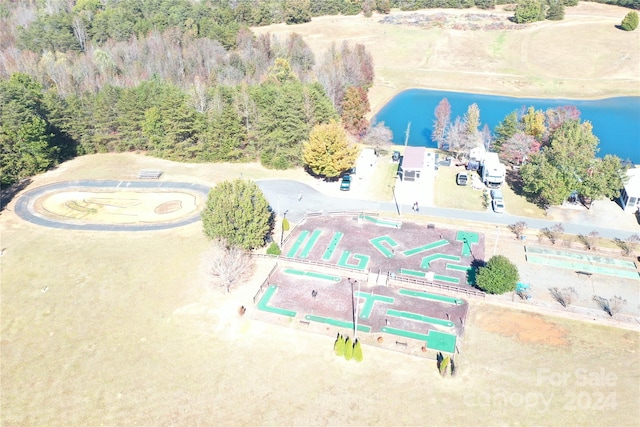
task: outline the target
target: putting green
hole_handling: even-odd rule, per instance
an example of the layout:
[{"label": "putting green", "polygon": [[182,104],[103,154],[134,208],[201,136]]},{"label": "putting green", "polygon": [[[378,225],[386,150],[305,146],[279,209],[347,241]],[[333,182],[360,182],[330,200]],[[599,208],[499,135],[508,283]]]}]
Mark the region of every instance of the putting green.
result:
[{"label": "putting green", "polygon": [[[339,327],[353,329],[355,323],[347,321],[343,321],[331,318],[324,317],[313,315],[306,315],[305,318],[306,320],[311,321],[328,324]],[[370,326],[358,324],[357,330],[363,332],[370,332],[371,329]]]},{"label": "putting green", "polygon": [[[370,259],[369,255],[355,254],[352,255],[349,251],[344,250],[339,260],[337,265],[343,267],[356,269],[361,270],[365,269]],[[357,264],[349,264],[348,261],[351,256],[357,261]]]},{"label": "putting green", "polygon": [[453,327],[454,323],[448,320],[430,317],[422,315],[418,313],[407,312],[391,309],[387,309],[387,315],[402,318],[419,321],[425,323],[433,324],[448,327]]},{"label": "putting green", "polygon": [[277,314],[290,317],[296,317],[296,312],[294,311],[268,306],[268,304],[271,298],[275,293],[278,286],[272,285],[268,287],[263,296],[258,303],[257,306],[260,310]]},{"label": "putting green", "polygon": [[375,225],[394,228],[400,228],[402,224],[401,222],[394,221],[381,219],[373,217],[366,215],[360,217],[364,219],[375,224]]},{"label": "putting green", "polygon": [[[393,240],[390,236],[385,235],[369,240],[371,244],[387,258],[393,258],[394,254],[393,248],[397,247],[398,243]],[[386,243],[391,249],[386,248],[382,243]]]},{"label": "putting green", "polygon": [[551,256],[564,258],[568,258],[573,260],[590,262],[609,265],[613,267],[619,267],[623,268],[636,269],[636,265],[633,261],[616,259],[614,258],[594,255],[554,249],[548,248],[526,246],[525,249],[527,253]]},{"label": "putting green", "polygon": [[316,243],[319,238],[321,234],[321,230],[314,230],[314,231],[299,256],[300,258],[305,259],[308,257],[310,252]]},{"label": "putting green", "polygon": [[328,280],[336,282],[340,282],[342,280],[341,277],[322,273],[316,272],[299,270],[295,269],[288,268],[284,269],[284,273],[289,274],[303,276],[320,279]]},{"label": "putting green", "polygon": [[291,249],[288,252],[286,256],[290,258],[296,257],[295,256],[303,242],[305,241],[309,232],[308,230],[302,230],[299,235]]},{"label": "putting green", "polygon": [[461,254],[464,256],[471,256],[471,245],[479,243],[479,238],[478,233],[472,232],[462,231],[458,231],[456,237],[456,241],[463,242]]},{"label": "putting green", "polygon": [[407,269],[400,269],[400,274],[408,275],[422,278],[426,277],[426,273],[422,271],[419,271]]},{"label": "putting green", "polygon": [[400,294],[419,298],[427,299],[458,305],[464,304],[464,301],[451,297],[433,294],[428,293],[424,292],[404,289],[400,289],[399,292]]},{"label": "putting green", "polygon": [[411,249],[407,250],[402,253],[406,256],[410,256],[440,247],[441,247],[446,245],[450,243],[446,240],[443,239],[438,241]]},{"label": "putting green", "polygon": [[442,259],[459,262],[462,259],[458,256],[439,253],[438,253],[437,254],[433,254],[422,258],[421,265],[421,269],[426,269],[430,268],[430,263],[433,261]]},{"label": "putting green", "polygon": [[395,300],[394,298],[355,291],[356,297],[365,299],[365,302],[359,316],[360,318],[367,319],[369,318],[373,309],[375,302],[379,301],[384,303],[393,304]]},{"label": "putting green", "polygon": [[450,353],[455,353],[456,337],[457,336],[432,330],[431,329],[427,335],[410,331],[387,327],[382,327],[382,332],[388,333],[399,336],[425,341],[427,348],[438,351],[442,351]]},{"label": "putting green", "polygon": [[336,248],[342,238],[344,234],[341,232],[336,232],[333,237],[329,245],[326,249],[322,257],[323,262],[324,261],[328,261],[331,259]]},{"label": "putting green", "polygon": [[434,276],[434,280],[444,281],[445,282],[459,284],[460,282],[459,278],[448,276],[435,274]]},{"label": "putting green", "polygon": [[637,271],[626,270],[622,270],[588,264],[564,261],[561,259],[529,254],[526,255],[527,262],[544,265],[575,270],[614,276],[629,279],[640,280],[640,277]]}]

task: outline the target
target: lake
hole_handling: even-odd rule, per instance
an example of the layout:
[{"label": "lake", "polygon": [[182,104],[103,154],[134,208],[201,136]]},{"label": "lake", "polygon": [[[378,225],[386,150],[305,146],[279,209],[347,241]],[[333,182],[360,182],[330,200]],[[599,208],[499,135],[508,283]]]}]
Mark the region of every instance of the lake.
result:
[{"label": "lake", "polygon": [[539,98],[521,98],[419,89],[411,89],[399,93],[376,114],[374,119],[377,123],[382,122],[392,130],[395,144],[405,145],[407,126],[411,123],[407,144],[413,146],[437,147],[431,140],[432,126],[435,119],[434,110],[443,98],[447,98],[451,106],[451,122],[458,116],[463,117],[469,105],[476,103],[480,110],[480,131],[486,123],[492,131],[512,111],[532,106],[539,110],[570,105],[580,109],[582,121],[590,121],[593,125],[593,132],[600,140],[598,156],[613,154],[624,160],[630,160],[635,164],[640,164],[640,97],[620,97],[595,100],[547,99]]}]

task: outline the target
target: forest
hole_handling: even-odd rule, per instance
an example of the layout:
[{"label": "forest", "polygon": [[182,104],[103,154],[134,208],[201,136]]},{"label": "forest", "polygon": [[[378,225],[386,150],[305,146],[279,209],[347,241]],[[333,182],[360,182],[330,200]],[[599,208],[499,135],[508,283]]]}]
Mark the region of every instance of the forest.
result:
[{"label": "forest", "polygon": [[290,24],[306,22],[319,15],[388,13],[391,7],[404,9],[436,7],[493,7],[496,3],[477,0],[412,1],[404,0],[235,0],[22,0],[0,3],[0,185],[10,185],[78,155],[103,152],[137,151],[168,159],[184,161],[259,161],[269,168],[286,168],[302,165],[302,144],[315,126],[340,118],[351,135],[361,137],[368,131],[364,116],[369,110],[367,92],[374,80],[373,61],[363,45],[346,43],[332,47],[317,59],[301,37],[294,33],[283,41],[269,35],[255,36],[249,27],[283,22]]}]

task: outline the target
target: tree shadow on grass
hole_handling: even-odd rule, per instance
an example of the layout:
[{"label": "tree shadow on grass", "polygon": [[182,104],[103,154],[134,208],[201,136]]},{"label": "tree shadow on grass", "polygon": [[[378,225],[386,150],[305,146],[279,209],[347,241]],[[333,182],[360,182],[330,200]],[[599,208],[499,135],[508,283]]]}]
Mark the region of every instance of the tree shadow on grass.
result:
[{"label": "tree shadow on grass", "polygon": [[534,204],[542,209],[547,209],[548,207],[546,203],[539,196],[525,192],[524,187],[524,183],[518,171],[516,170],[508,170],[506,174],[505,180],[508,186],[513,190],[515,194],[522,196],[529,202]]},{"label": "tree shadow on grass", "polygon": [[32,179],[28,178],[21,180],[21,181],[1,190],[0,193],[0,211],[4,210],[14,197],[32,183]]},{"label": "tree shadow on grass", "polygon": [[467,283],[471,286],[477,288],[475,289],[479,289],[476,282],[476,278],[478,271],[480,267],[484,267],[487,263],[483,260],[478,259],[474,259],[471,264],[471,268],[467,272]]}]

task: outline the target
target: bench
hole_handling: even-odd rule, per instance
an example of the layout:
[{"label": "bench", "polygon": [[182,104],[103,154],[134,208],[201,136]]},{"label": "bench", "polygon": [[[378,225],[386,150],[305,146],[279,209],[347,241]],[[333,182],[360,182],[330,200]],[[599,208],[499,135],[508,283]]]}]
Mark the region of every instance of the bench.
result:
[{"label": "bench", "polygon": [[310,324],[310,321],[300,319],[299,322],[304,325],[307,326],[311,325]]},{"label": "bench", "polygon": [[138,178],[141,179],[159,179],[160,177],[163,173],[163,171],[159,170],[140,170],[138,174]]},{"label": "bench", "polygon": [[576,274],[581,275],[587,276],[590,277],[594,274],[593,273],[585,271],[576,271]]},{"label": "bench", "polygon": [[435,229],[435,224],[428,224],[427,227],[429,229]]},{"label": "bench", "polygon": [[407,348],[407,342],[396,341],[396,346],[403,347],[403,348]]}]

